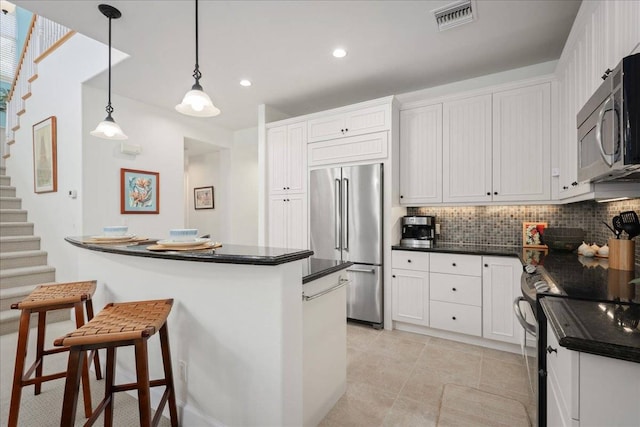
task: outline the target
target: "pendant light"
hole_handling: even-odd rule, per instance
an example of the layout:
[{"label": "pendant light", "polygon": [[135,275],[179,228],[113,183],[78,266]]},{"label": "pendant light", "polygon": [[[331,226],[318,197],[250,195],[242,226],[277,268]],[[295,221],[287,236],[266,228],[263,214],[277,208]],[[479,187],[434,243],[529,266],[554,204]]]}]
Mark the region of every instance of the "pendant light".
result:
[{"label": "pendant light", "polygon": [[175,109],[182,114],[199,117],[213,117],[220,114],[220,110],[214,106],[209,96],[204,92],[202,87],[199,82],[202,75],[199,70],[198,55],[198,0],[195,0],[195,38],[196,58],[195,67],[193,75],[195,82],[190,91],[185,94],[181,104],[176,105]]},{"label": "pendant light", "polygon": [[111,23],[112,19],[117,19],[121,17],[121,13],[118,9],[106,4],[100,4],[98,7],[102,14],[109,19],[109,36],[108,41],[109,45],[108,60],[109,64],[108,69],[108,103],[106,107],[107,117],[97,125],[96,129],[90,132],[91,135],[105,139],[120,140],[124,140],[128,139],[118,124],[112,119],[112,114],[114,110],[111,104]]}]

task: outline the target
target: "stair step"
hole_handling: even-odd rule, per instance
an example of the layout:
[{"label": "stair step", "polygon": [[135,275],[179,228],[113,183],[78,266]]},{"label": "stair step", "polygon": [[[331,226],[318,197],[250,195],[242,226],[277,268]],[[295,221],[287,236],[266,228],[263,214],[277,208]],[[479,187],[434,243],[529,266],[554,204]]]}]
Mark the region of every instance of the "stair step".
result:
[{"label": "stair step", "polygon": [[0,166],[0,176],[5,176],[6,174],[6,166]]},{"label": "stair step", "polygon": [[0,222],[0,236],[32,236],[34,232],[34,224],[27,222]]},{"label": "stair step", "polygon": [[29,285],[33,284],[48,283],[55,281],[55,268],[50,266],[46,265],[42,266],[25,267],[0,270],[0,288],[6,289],[12,287]]},{"label": "stair step", "polygon": [[[18,332],[20,314],[20,310],[7,310],[5,311],[0,311],[0,335],[6,335]],[[64,321],[68,321],[71,317],[70,309],[61,309],[47,312],[47,324],[49,324]],[[37,314],[34,313],[31,317],[30,325],[32,326],[32,332],[35,332],[33,327],[37,325]]]},{"label": "stair step", "polygon": [[32,292],[37,286],[36,284],[18,287],[14,287],[6,289],[0,289],[0,311],[10,310],[12,304],[19,302]]},{"label": "stair step", "polygon": [[0,271],[8,269],[39,266],[47,264],[47,255],[48,257],[47,251],[35,250],[33,251],[25,251],[2,253],[0,255]]},{"label": "stair step", "polygon": [[13,197],[0,197],[0,209],[21,209],[21,203],[22,199],[21,198]]},{"label": "stair step", "polygon": [[0,185],[5,186],[10,186],[11,182],[11,177],[2,175],[1,177],[0,175]]},{"label": "stair step", "polygon": [[0,253],[14,252],[36,250],[40,250],[40,237],[36,236],[0,236]]},{"label": "stair step", "polygon": [[2,185],[1,187],[0,185],[0,197],[16,197],[16,188],[11,186],[6,186]]},{"label": "stair step", "polygon": [[27,214],[28,214],[27,210],[17,209],[0,209],[0,223],[15,222],[27,222]]}]

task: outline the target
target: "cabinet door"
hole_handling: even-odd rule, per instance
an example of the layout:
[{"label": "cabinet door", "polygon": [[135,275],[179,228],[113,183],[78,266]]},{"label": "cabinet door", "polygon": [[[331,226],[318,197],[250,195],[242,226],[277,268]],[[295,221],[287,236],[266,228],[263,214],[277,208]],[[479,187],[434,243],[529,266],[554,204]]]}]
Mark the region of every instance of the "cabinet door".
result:
[{"label": "cabinet door", "polygon": [[491,201],[492,185],[491,160],[491,95],[485,95],[452,102],[443,103],[443,202],[484,202]]},{"label": "cabinet door", "polygon": [[267,135],[268,164],[267,166],[268,170],[269,190],[269,194],[282,194],[286,193],[287,181],[287,126],[282,126],[269,129]]},{"label": "cabinet door", "polygon": [[352,136],[360,134],[389,130],[390,106],[386,104],[384,105],[371,107],[362,109],[347,113],[345,123],[345,136]]},{"label": "cabinet door", "polygon": [[514,314],[513,303],[516,297],[520,295],[520,280],[522,272],[522,265],[519,259],[510,257],[483,257],[483,337],[516,344],[520,343],[523,330],[518,324]]},{"label": "cabinet door", "polygon": [[442,104],[430,106],[401,111],[400,120],[400,204],[414,205],[418,203],[442,203]]},{"label": "cabinet door", "polygon": [[307,166],[307,140],[306,136],[307,126],[306,122],[296,124],[287,126],[287,158],[285,167],[287,175],[287,183],[286,187],[289,192],[306,192]]},{"label": "cabinet door", "polygon": [[550,83],[525,87],[493,94],[493,167],[493,201],[551,200],[551,165],[550,151],[551,147],[550,122]]},{"label": "cabinet door", "polygon": [[268,222],[269,226],[268,233],[268,246],[282,248],[287,247],[286,236],[286,203],[283,196],[271,196],[269,202]]},{"label": "cabinet door", "polygon": [[346,118],[344,114],[337,114],[339,115],[328,116],[310,120],[308,122],[308,143],[344,137],[344,130],[346,126]]},{"label": "cabinet door", "polygon": [[307,236],[307,209],[306,194],[293,194],[287,196],[285,200],[286,210],[286,236],[287,248],[300,249],[308,249]]},{"label": "cabinet door", "polygon": [[392,269],[392,316],[393,320],[426,326],[429,325],[429,272]]}]

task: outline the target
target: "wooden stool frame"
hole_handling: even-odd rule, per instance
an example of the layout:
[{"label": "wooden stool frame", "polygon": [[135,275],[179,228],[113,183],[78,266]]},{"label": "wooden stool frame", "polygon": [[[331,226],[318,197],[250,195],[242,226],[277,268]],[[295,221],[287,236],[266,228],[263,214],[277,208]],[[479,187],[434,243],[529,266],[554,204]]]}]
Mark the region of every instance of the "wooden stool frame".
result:
[{"label": "wooden stool frame", "polygon": [[[8,427],[16,427],[18,422],[22,388],[34,384],[34,396],[41,393],[42,383],[53,380],[66,377],[67,371],[47,375],[43,375],[44,356],[69,351],[70,347],[44,349],[46,326],[46,312],[61,309],[74,309],[77,328],[84,325],[84,308],[86,308],[87,319],[91,320],[94,316],[92,302],[89,296],[83,295],[79,302],[52,304],[43,303],[42,306],[21,309],[13,380],[8,423]],[[25,372],[24,368],[26,360],[31,316],[36,312],[38,316],[36,351],[36,358],[32,365]],[[84,406],[85,415],[88,419],[92,413],[91,396],[88,369],[88,365],[84,364],[82,374]],[[93,351],[89,356],[94,362],[97,380],[101,380],[102,376],[98,353]],[[12,305],[12,309],[19,309],[20,302]],[[35,376],[31,378],[35,372]]]}]

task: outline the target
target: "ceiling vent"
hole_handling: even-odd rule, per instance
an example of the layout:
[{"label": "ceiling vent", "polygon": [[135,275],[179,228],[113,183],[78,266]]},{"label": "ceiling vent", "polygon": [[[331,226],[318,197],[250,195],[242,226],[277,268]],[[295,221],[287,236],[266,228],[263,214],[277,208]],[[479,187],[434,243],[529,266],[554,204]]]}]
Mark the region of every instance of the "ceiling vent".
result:
[{"label": "ceiling vent", "polygon": [[475,1],[471,0],[460,0],[438,9],[433,10],[433,12],[437,22],[439,31],[443,31],[457,26],[472,22],[477,19],[477,13]]}]

